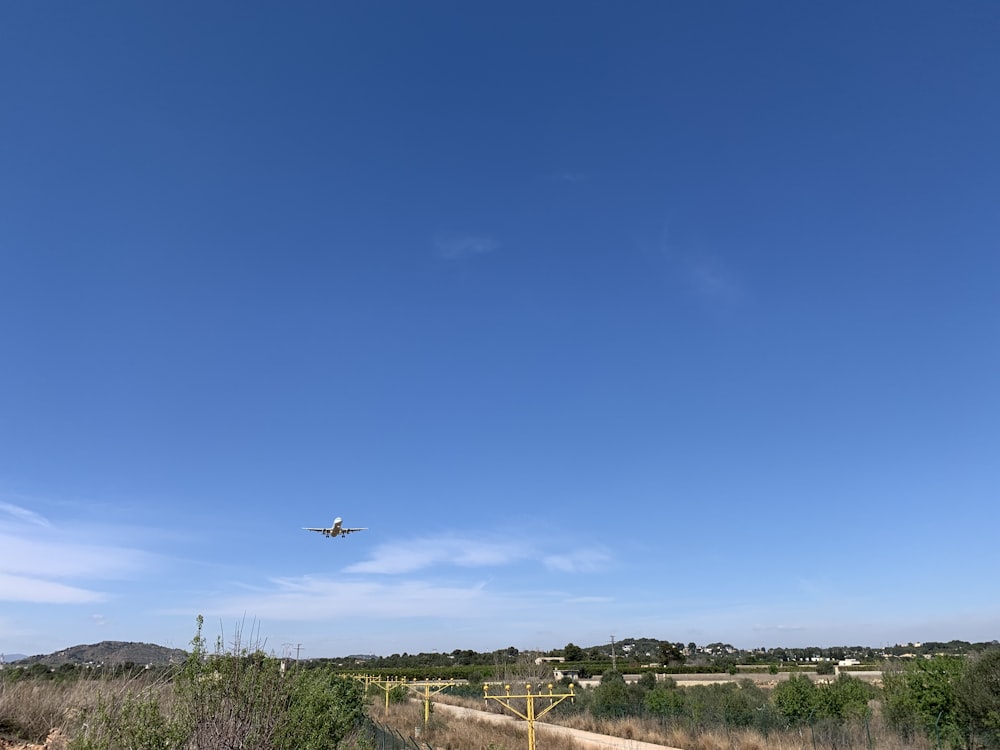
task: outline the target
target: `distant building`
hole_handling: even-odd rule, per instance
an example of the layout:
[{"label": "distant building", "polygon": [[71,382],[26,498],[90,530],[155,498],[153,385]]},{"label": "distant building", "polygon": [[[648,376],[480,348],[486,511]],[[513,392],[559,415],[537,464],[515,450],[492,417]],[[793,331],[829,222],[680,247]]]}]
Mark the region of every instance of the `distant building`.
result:
[{"label": "distant building", "polygon": [[563,669],[556,667],[553,672],[555,680],[567,679],[574,682],[579,680],[579,669]]},{"label": "distant building", "polygon": [[545,657],[541,656],[535,658],[534,662],[536,665],[540,665],[544,663],[560,663],[565,662],[565,658],[561,656],[555,656]]}]

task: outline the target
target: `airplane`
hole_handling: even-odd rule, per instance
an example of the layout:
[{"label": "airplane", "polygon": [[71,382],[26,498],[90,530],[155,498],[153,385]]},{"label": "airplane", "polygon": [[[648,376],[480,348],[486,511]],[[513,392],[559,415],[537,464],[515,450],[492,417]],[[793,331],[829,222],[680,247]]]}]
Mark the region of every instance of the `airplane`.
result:
[{"label": "airplane", "polygon": [[303,527],[303,530],[315,531],[321,533],[326,537],[331,538],[340,536],[343,537],[351,533],[368,529],[367,527],[355,528],[346,528],[342,527],[342,518],[335,518],[332,526],[328,528],[313,528]]}]

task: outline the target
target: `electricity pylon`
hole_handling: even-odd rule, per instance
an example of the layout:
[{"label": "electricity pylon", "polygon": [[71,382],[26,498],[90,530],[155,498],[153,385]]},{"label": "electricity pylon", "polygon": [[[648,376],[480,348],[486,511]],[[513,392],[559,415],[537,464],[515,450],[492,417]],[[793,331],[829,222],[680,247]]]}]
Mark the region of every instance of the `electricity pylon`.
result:
[{"label": "electricity pylon", "polygon": [[[535,721],[546,714],[567,698],[573,700],[575,696],[573,683],[569,685],[570,693],[558,694],[552,693],[553,685],[549,682],[547,694],[541,693],[533,694],[531,684],[526,684],[526,695],[511,695],[511,685],[505,685],[505,696],[499,696],[489,695],[489,684],[484,684],[484,697],[487,701],[494,700],[518,716],[526,720],[528,727],[528,750],[535,750]],[[513,699],[524,699],[526,703],[526,712],[522,713],[509,702]],[[538,713],[535,709],[535,700],[548,699],[550,704]]]}]

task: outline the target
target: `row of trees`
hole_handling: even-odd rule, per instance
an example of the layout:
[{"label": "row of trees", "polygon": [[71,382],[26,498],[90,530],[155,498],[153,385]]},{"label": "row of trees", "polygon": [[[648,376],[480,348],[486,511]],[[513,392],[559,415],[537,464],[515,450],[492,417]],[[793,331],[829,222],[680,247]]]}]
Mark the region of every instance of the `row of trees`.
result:
[{"label": "row of trees", "polygon": [[635,669],[644,664],[654,663],[667,667],[689,666],[703,668],[707,671],[724,671],[736,665],[805,664],[825,660],[834,662],[849,658],[869,663],[879,662],[891,657],[939,655],[974,655],[1000,646],[997,641],[975,643],[959,641],[898,645],[877,649],[866,646],[738,649],[727,643],[717,642],[702,645],[647,638],[625,638],[618,642],[586,647],[582,647],[570,642],[564,648],[547,651],[521,652],[514,646],[487,652],[459,648],[449,652],[394,653],[388,656],[373,656],[359,655],[318,661],[343,667],[356,666],[379,670],[399,668],[405,669],[458,666],[491,666],[502,663],[512,663],[531,657],[563,657],[568,664],[611,664],[613,659],[623,667]]}]

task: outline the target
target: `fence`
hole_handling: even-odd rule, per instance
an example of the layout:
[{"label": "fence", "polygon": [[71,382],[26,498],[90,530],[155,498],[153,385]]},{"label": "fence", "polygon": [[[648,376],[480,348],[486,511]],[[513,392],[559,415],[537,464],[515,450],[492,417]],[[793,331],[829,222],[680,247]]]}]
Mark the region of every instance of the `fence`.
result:
[{"label": "fence", "polygon": [[369,718],[362,728],[362,732],[370,739],[373,750],[436,750],[426,742],[418,742],[415,738],[405,736],[394,729]]}]

